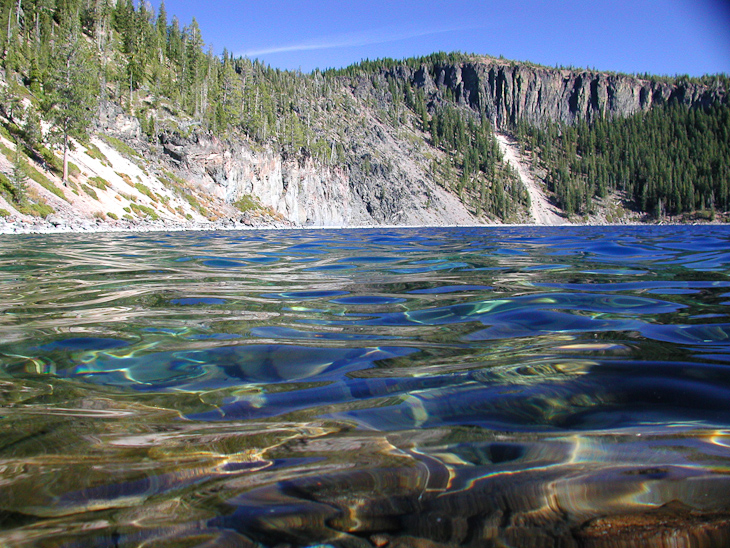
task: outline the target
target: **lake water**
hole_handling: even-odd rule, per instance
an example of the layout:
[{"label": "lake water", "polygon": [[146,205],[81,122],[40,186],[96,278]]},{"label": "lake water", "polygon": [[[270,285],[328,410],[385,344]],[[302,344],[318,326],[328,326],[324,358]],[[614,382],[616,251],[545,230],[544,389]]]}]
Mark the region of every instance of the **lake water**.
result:
[{"label": "lake water", "polygon": [[[730,539],[730,227],[558,227],[329,230],[18,236],[0,238],[0,546],[437,546],[614,546],[622,533],[649,546],[721,546]],[[673,534],[700,544],[661,544]]]}]

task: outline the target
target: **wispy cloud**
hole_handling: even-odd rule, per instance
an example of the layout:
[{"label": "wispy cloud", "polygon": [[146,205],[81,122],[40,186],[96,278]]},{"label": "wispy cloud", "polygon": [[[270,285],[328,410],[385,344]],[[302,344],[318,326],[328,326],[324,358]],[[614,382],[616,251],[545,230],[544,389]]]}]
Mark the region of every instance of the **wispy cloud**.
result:
[{"label": "wispy cloud", "polygon": [[301,42],[258,49],[253,49],[241,52],[240,55],[247,57],[256,57],[270,54],[281,53],[366,46],[393,42],[426,36],[473,29],[478,26],[462,26],[457,27],[434,29],[427,29],[406,31],[390,28],[382,28],[364,32],[339,34]]}]

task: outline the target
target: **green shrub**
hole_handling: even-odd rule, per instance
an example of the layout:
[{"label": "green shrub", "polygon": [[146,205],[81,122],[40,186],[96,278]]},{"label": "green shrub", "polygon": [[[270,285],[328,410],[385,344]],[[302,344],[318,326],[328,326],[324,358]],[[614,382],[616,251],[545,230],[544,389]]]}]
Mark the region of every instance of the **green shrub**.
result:
[{"label": "green shrub", "polygon": [[261,207],[257,200],[253,196],[249,195],[244,195],[237,201],[232,204],[242,212],[260,209]]},{"label": "green shrub", "polygon": [[63,167],[62,160],[57,157],[52,151],[47,148],[43,146],[37,146],[37,152],[45,163],[48,168],[59,176],[62,176],[63,171]]},{"label": "green shrub", "polygon": [[21,198],[18,194],[18,190],[4,174],[0,172],[0,193],[13,201],[17,203]]},{"label": "green shrub", "polygon": [[3,208],[0,208],[0,217],[6,218],[7,217],[11,216],[11,213],[7,210]]},{"label": "green shrub", "polygon": [[35,216],[39,216],[45,218],[50,215],[55,211],[52,207],[47,204],[43,203],[35,203],[30,206]]},{"label": "green shrub", "polygon": [[111,212],[107,212],[106,215],[108,217],[114,220],[119,220],[119,218],[115,213]]}]

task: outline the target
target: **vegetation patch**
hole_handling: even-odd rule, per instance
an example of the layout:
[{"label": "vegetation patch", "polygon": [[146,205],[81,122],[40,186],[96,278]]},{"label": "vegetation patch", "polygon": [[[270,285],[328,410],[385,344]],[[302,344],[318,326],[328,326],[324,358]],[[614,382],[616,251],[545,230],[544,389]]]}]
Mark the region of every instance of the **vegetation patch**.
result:
[{"label": "vegetation patch", "polygon": [[235,202],[233,204],[239,211],[244,212],[261,209],[261,206],[257,199],[251,195],[246,194],[248,195],[244,195]]},{"label": "vegetation patch", "polygon": [[17,205],[15,209],[24,214],[44,218],[51,214],[55,211],[52,207],[45,203],[41,197],[31,190],[28,194],[27,198],[23,200],[23,203]]},{"label": "vegetation patch", "polygon": [[0,172],[0,193],[7,199],[16,203],[18,203],[22,197],[18,191],[17,187],[11,183],[7,176]]},{"label": "vegetation patch", "polygon": [[135,187],[135,185],[132,180],[130,176],[128,174],[119,172],[115,172],[118,176],[124,180],[127,185],[131,187]]},{"label": "vegetation patch", "polygon": [[99,176],[94,176],[89,178],[87,182],[91,185],[101,190],[105,190],[111,186],[111,184],[103,178]]},{"label": "vegetation patch", "polygon": [[142,194],[146,196],[151,200],[156,203],[159,201],[158,197],[143,183],[139,182],[134,185],[137,190]]},{"label": "vegetation patch", "polygon": [[37,170],[31,167],[26,170],[28,176],[37,183],[50,192],[62,199],[68,201],[62,189],[57,186],[48,178]]},{"label": "vegetation patch", "polygon": [[81,171],[79,167],[72,162],[68,161],[67,164],[68,171],[68,175],[77,178],[81,175]]},{"label": "vegetation patch", "polygon": [[119,220],[119,218],[115,213],[111,212],[107,212],[106,215],[108,217],[111,219],[115,220]]},{"label": "vegetation patch", "polygon": [[[22,175],[28,177],[50,192],[62,199],[68,201],[63,191],[59,188],[48,178],[36,169],[27,164],[27,156],[23,153],[19,154],[0,143],[0,152],[10,160],[16,157],[18,165],[17,167],[22,173]],[[9,195],[17,204],[21,200],[17,186],[12,184],[4,175],[0,174],[0,192]]]},{"label": "vegetation patch", "polygon": [[44,146],[41,145],[36,147],[36,151],[42,160],[45,168],[52,171],[61,178],[63,170],[62,160],[57,157],[52,151]]},{"label": "vegetation patch", "polygon": [[165,171],[164,174],[166,177],[178,185],[185,188],[188,187],[188,182],[175,174],[169,171]]},{"label": "vegetation patch", "polygon": [[95,200],[99,200],[98,196],[94,189],[89,186],[85,184],[81,184],[80,186],[84,192]]},{"label": "vegetation patch", "polygon": [[105,134],[101,134],[100,136],[104,141],[121,154],[126,157],[133,159],[141,159],[139,153],[128,145],[119,139]]},{"label": "vegetation patch", "polygon": [[111,165],[108,159],[95,144],[88,144],[86,153],[90,157],[99,161],[104,165],[111,166]]},{"label": "vegetation patch", "polygon": [[153,220],[159,220],[159,215],[151,208],[140,204],[136,204],[132,203],[134,204],[130,204],[131,209],[140,217],[149,217]]}]

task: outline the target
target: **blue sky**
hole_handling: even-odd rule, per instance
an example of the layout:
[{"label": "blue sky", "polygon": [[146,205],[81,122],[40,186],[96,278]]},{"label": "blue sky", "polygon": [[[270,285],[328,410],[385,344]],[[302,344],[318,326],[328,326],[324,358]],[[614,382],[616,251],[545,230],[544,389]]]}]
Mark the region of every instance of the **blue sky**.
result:
[{"label": "blue sky", "polygon": [[[730,3],[725,0],[517,0],[405,1],[365,0],[354,2],[323,0],[306,2],[290,0],[249,1],[217,0],[165,0],[168,18],[177,15],[183,27],[195,17],[202,30],[204,40],[219,54],[225,48],[234,54],[260,59],[274,67],[308,72],[316,68],[343,67],[366,58],[373,59],[384,57],[401,58],[424,55],[437,51],[459,51],[497,56],[549,65],[585,67],[630,73],[647,72],[660,75],[730,73]],[[152,8],[158,9],[159,0],[152,0]]]}]

